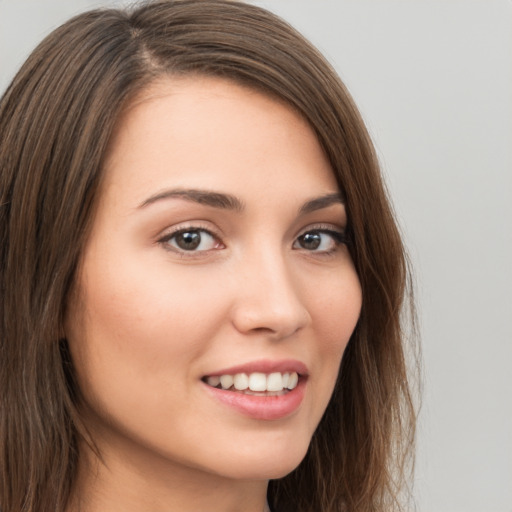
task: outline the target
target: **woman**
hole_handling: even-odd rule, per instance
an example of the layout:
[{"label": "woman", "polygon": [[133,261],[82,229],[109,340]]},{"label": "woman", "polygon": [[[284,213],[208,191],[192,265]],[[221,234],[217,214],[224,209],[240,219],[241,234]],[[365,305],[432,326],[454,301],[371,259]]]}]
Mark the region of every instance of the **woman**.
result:
[{"label": "woman", "polygon": [[404,252],[383,187],[372,145],[356,108],[337,76],[314,48],[283,21],[254,6],[224,0],[151,2],[130,12],[108,10],[83,13],[56,30],[32,54],[0,101],[0,204],[2,317],[1,324],[1,401],[0,509],[4,512],[127,510],[292,511],[369,511],[397,509],[413,440],[414,415],[406,370],[400,318],[406,280]]}]

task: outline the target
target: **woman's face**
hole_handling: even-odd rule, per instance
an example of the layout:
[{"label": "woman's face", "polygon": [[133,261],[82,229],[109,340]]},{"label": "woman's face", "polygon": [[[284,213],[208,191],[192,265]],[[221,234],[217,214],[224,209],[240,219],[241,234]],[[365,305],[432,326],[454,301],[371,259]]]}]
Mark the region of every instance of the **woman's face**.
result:
[{"label": "woman's face", "polygon": [[218,78],[168,79],[155,84],[123,115],[105,165],[105,178],[91,235],[84,252],[75,298],[67,318],[67,334],[79,384],[85,400],[84,418],[106,461],[121,460],[137,469],[152,463],[189,471],[238,479],[265,479],[283,476],[300,463],[333,391],[342,355],[358,319],[361,305],[361,287],[343,237],[348,218],[332,171],[310,127],[288,107],[257,92]]}]

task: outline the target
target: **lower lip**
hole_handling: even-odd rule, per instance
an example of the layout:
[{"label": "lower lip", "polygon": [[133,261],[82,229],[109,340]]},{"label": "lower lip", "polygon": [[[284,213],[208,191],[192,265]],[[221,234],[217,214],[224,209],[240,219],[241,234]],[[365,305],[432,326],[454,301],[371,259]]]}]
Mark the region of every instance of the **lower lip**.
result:
[{"label": "lower lip", "polygon": [[300,378],[297,386],[292,390],[285,394],[280,396],[264,396],[250,395],[234,391],[229,391],[212,387],[204,383],[203,384],[208,392],[216,399],[244,415],[254,419],[263,420],[279,420],[291,415],[299,408],[303,400],[305,392],[306,380]]}]

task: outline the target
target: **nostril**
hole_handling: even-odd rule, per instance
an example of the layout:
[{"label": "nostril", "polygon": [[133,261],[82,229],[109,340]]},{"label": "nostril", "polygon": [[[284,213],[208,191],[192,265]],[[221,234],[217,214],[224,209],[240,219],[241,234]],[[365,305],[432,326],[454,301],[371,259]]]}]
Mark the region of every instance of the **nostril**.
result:
[{"label": "nostril", "polygon": [[305,327],[309,323],[310,316],[306,308],[296,299],[286,304],[281,303],[276,306],[269,303],[271,301],[258,301],[254,300],[240,301],[232,311],[232,322],[237,330],[245,334],[257,334],[270,337],[274,339],[282,339],[293,335]]}]

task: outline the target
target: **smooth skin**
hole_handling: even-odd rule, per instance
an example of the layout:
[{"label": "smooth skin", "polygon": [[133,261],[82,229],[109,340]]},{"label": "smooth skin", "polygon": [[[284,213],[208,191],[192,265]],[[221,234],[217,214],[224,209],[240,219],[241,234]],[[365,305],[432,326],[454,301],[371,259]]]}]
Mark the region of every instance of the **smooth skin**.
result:
[{"label": "smooth skin", "polygon": [[[85,403],[82,414],[103,459],[102,463],[85,447],[71,511],[92,512],[108,511],[183,512],[263,512],[268,480],[286,475],[300,463],[332,393],[343,352],[357,322],[361,306],[361,286],[343,237],[347,218],[330,165],[309,125],[287,106],[256,91],[218,78],[164,78],[145,90],[121,118],[108,155],[98,209],[83,257],[66,323],[66,333]],[[239,364],[290,359],[302,362],[308,369],[304,398],[299,407],[286,417],[271,421],[252,418],[214,398],[203,381],[205,376]]]}]

